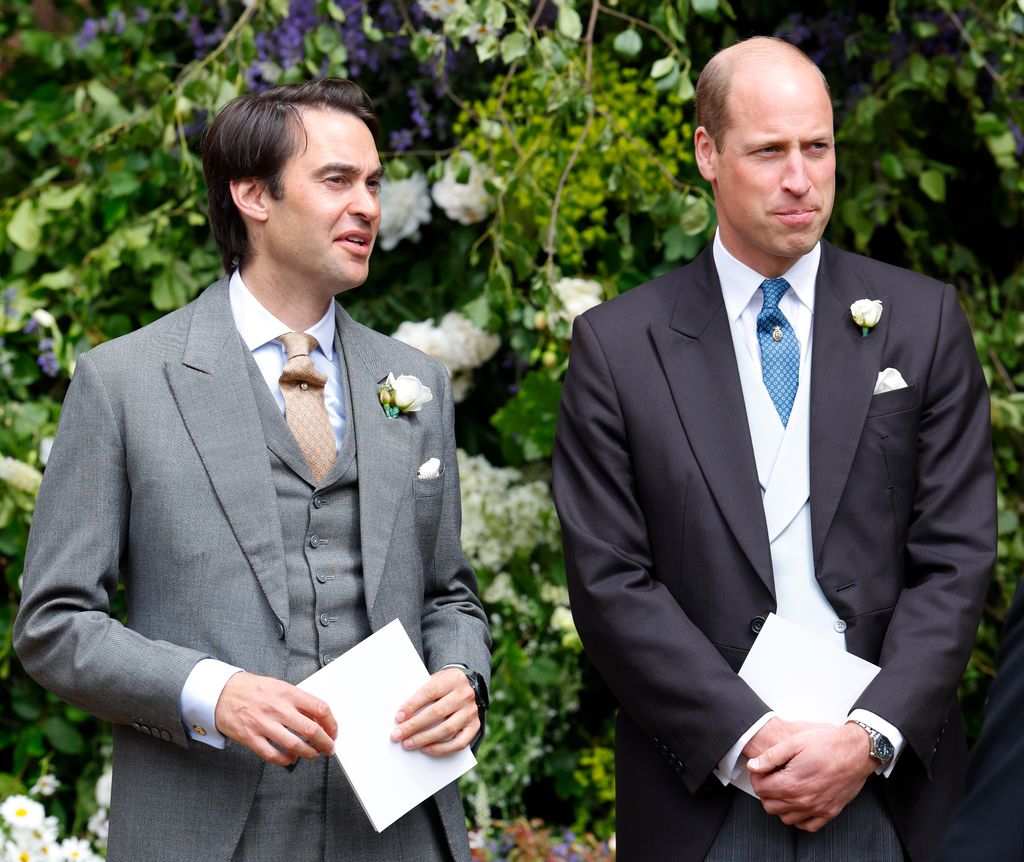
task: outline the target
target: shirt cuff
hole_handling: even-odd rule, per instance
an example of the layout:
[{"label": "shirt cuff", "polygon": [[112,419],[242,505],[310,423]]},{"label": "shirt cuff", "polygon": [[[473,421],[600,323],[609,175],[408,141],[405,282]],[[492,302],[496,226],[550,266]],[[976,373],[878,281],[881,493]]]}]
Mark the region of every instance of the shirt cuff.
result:
[{"label": "shirt cuff", "polygon": [[715,775],[723,785],[727,785],[737,778],[746,765],[746,758],[742,758],[742,764],[740,762],[743,749],[749,741],[770,719],[774,717],[775,713],[770,711],[764,715],[749,728],[726,753],[718,763],[713,771]]},{"label": "shirt cuff", "polygon": [[228,680],[242,669],[214,659],[202,659],[195,665],[184,683],[180,697],[180,711],[183,724],[192,739],[222,750],[226,743],[226,738],[217,730],[215,720],[215,711],[220,696]]},{"label": "shirt cuff", "polygon": [[887,737],[894,749],[894,756],[885,768],[879,762],[874,772],[888,778],[891,773],[905,746],[905,738],[896,727],[872,712],[862,709],[856,709],[849,714],[848,721],[860,721]]}]

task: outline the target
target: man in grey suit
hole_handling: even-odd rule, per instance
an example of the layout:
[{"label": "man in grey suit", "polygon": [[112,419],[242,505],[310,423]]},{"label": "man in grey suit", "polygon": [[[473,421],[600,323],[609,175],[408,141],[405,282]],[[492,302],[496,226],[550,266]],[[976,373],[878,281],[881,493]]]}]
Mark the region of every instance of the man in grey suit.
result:
[{"label": "man in grey suit", "polygon": [[[985,381],[954,288],[918,274],[838,250],[822,239],[835,195],[836,153],[830,95],[820,71],[799,50],[776,39],[755,38],[723,50],[710,61],[697,84],[696,164],[714,192],[718,221],[716,239],[692,264],[647,283],[576,318],[556,441],[553,487],[563,530],[572,610],[585,648],[622,705],[616,724],[617,840],[620,862],[771,859],[775,862],[918,862],[931,858],[962,789],[966,750],[955,690],[970,654],[995,553],[995,489]],[[825,641],[881,667],[838,725],[812,726],[778,715],[737,673],[771,612]],[[800,660],[777,662],[778,676],[813,687]],[[760,799],[726,786],[749,776]]]},{"label": "man in grey suit", "polygon": [[[212,228],[229,274],[184,308],[128,336],[89,350],[77,363],[35,513],[15,634],[16,650],[29,673],[64,700],[114,723],[114,765],[108,859],[148,862],[191,860],[469,860],[459,789],[451,784],[378,835],[370,825],[331,754],[339,729],[326,704],[294,685],[394,618],[398,617],[433,675],[396,714],[395,743],[439,757],[469,745],[481,730],[489,662],[489,636],[474,577],[459,547],[460,505],[449,376],[435,360],[355,323],[333,297],[364,282],[380,218],[377,122],[369,98],[352,82],[327,79],[240,97],[221,112],[206,133],[203,154]],[[120,578],[127,595],[128,624],[110,617],[110,603]],[[398,399],[388,399],[390,374],[402,379]]]}]

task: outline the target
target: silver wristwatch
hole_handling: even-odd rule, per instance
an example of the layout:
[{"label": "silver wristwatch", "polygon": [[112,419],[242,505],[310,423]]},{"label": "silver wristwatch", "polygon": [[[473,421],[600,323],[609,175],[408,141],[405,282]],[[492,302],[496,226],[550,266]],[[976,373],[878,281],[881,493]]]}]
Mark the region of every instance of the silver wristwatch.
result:
[{"label": "silver wristwatch", "polygon": [[866,731],[870,739],[871,745],[869,754],[874,759],[880,763],[883,767],[887,767],[894,757],[895,751],[894,747],[888,738],[878,731],[861,721],[854,720],[854,723],[858,725]]}]

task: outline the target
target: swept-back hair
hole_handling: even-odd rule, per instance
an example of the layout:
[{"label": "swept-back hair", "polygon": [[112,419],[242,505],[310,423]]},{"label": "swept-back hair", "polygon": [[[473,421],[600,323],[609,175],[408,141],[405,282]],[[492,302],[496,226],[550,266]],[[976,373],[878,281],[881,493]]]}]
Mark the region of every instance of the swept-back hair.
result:
[{"label": "swept-back hair", "polygon": [[202,141],[202,158],[208,197],[208,212],[212,233],[219,247],[225,270],[229,272],[245,262],[250,250],[250,243],[244,222],[232,198],[230,184],[232,180],[254,178],[262,181],[273,198],[279,199],[283,196],[282,173],[287,162],[305,146],[305,130],[302,119],[303,109],[332,111],[349,114],[364,122],[376,141],[380,134],[380,124],[369,96],[354,82],[338,78],[324,78],[307,82],[274,87],[261,92],[242,95],[227,104],[207,128]]}]

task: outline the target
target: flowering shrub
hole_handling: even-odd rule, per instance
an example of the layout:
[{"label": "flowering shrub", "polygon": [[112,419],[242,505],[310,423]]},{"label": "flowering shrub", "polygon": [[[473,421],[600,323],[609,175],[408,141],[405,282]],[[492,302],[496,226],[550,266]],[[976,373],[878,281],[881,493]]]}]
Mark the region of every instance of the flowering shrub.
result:
[{"label": "flowering shrub", "polygon": [[[61,839],[61,828],[57,816],[48,815],[40,798],[52,797],[61,786],[61,782],[50,774],[42,774],[27,794],[13,793],[0,802],[0,852],[8,862],[33,862],[44,859],[48,862],[100,862],[105,844],[106,830],[97,823],[97,828],[102,830],[96,846],[89,838],[70,836]],[[90,831],[94,831],[90,823]]]},{"label": "flowering shrub", "polygon": [[78,780],[58,788],[46,805],[75,833],[102,833],[105,808],[95,793],[110,729],[37,689],[12,658],[10,636],[32,507],[65,390],[80,353],[184,304],[221,273],[206,221],[197,142],[206,119],[237,92],[326,73],[352,76],[370,89],[384,121],[384,219],[369,281],[344,301],[358,319],[435,355],[452,373],[463,482],[466,550],[477,568],[495,642],[490,729],[465,791],[487,858],[519,859],[588,857],[592,845],[521,821],[498,827],[491,817],[539,816],[606,839],[611,834],[614,790],[610,696],[584,659],[568,605],[549,486],[549,459],[574,318],[586,309],[694,257],[710,238],[715,216],[690,151],[695,75],[713,51],[740,33],[779,31],[823,63],[834,93],[840,160],[838,198],[830,229],[836,242],[955,282],[969,313],[992,392],[995,449],[1000,471],[1000,560],[963,694],[970,726],[977,729],[1002,613],[1024,562],[1019,469],[1024,453],[1024,359],[1019,349],[1024,272],[1019,235],[1024,144],[1024,13],[1014,4],[974,3],[967,14],[936,0],[895,0],[878,14],[823,7],[813,20],[774,0],[749,9],[721,0],[533,0],[266,0],[178,0],[76,4],[15,0],[0,21],[0,237],[0,568],[7,590],[6,614],[0,615],[1,712],[11,720],[0,737],[0,793],[26,796],[17,776],[43,773],[50,762]]}]

